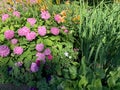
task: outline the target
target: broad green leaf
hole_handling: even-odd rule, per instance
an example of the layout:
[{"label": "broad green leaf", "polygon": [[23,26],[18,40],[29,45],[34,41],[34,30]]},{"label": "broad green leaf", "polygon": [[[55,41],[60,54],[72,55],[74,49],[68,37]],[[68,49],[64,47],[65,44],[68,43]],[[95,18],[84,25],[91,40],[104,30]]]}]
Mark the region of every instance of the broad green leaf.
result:
[{"label": "broad green leaf", "polygon": [[53,44],[53,42],[51,40],[47,39],[46,39],[43,41],[45,45],[50,46],[54,45]]},{"label": "broad green leaf", "polygon": [[9,30],[9,27],[7,25],[6,27],[3,27],[2,31],[1,29],[1,33],[3,33],[7,30]]},{"label": "broad green leaf", "polygon": [[75,66],[70,66],[69,69],[71,79],[75,79],[77,76],[77,67]]},{"label": "broad green leaf", "polygon": [[55,40],[56,41],[60,40],[60,37],[58,36],[53,36],[49,37],[51,40]]},{"label": "broad green leaf", "polygon": [[88,83],[88,81],[86,77],[84,76],[80,76],[81,78],[78,84],[78,87],[84,86],[85,87]]}]

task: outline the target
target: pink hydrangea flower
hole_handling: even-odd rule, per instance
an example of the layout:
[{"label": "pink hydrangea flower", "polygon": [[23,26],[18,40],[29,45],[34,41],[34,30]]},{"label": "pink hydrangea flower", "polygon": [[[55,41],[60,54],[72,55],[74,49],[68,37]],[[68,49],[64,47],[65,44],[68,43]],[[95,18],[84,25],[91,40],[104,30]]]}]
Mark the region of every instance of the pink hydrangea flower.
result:
[{"label": "pink hydrangea flower", "polygon": [[40,26],[42,27],[38,27],[38,32],[40,36],[45,36],[46,34],[46,27],[44,26]]},{"label": "pink hydrangea flower", "polygon": [[40,52],[44,49],[44,44],[41,43],[36,45],[36,50]]},{"label": "pink hydrangea flower", "polygon": [[5,45],[0,45],[0,55],[1,57],[5,57],[9,55],[10,51],[9,47]]},{"label": "pink hydrangea flower", "polygon": [[62,22],[61,21],[61,19],[62,17],[58,14],[57,13],[54,17],[55,21],[58,23]]},{"label": "pink hydrangea flower", "polygon": [[70,32],[66,29],[63,31],[66,33]]},{"label": "pink hydrangea flower", "polygon": [[5,21],[8,17],[9,19],[9,15],[7,14],[3,14],[2,17],[2,21]]},{"label": "pink hydrangea flower", "polygon": [[14,38],[14,39],[11,40],[12,45],[13,44],[17,44],[18,40]]},{"label": "pink hydrangea flower", "polygon": [[33,31],[31,32],[26,35],[26,39],[29,41],[31,41],[35,39],[36,37],[36,33]]},{"label": "pink hydrangea flower", "polygon": [[30,29],[27,27],[25,26],[19,29],[18,30],[18,35],[21,36],[26,36],[29,32],[30,34]]},{"label": "pink hydrangea flower", "polygon": [[51,17],[49,13],[50,12],[43,10],[45,11],[41,11],[41,18],[45,20],[47,20]]},{"label": "pink hydrangea flower", "polygon": [[34,18],[28,18],[27,20],[28,24],[29,22],[31,26],[34,26],[35,22],[36,24],[36,19]]},{"label": "pink hydrangea flower", "polygon": [[20,12],[16,11],[14,11],[13,14],[15,16],[19,18],[20,18]]},{"label": "pink hydrangea flower", "polygon": [[46,54],[37,52],[36,57],[37,55],[37,60],[45,60],[45,55]]},{"label": "pink hydrangea flower", "polygon": [[50,31],[53,35],[58,35],[60,31],[57,27],[52,27]]},{"label": "pink hydrangea flower", "polygon": [[51,54],[51,50],[48,48],[46,48],[44,52],[45,55],[50,55]]},{"label": "pink hydrangea flower", "polygon": [[14,36],[14,31],[12,30],[8,30],[4,32],[4,34],[5,38],[9,40],[13,38]]},{"label": "pink hydrangea flower", "polygon": [[30,68],[31,72],[37,72],[39,68],[36,63],[32,63]]},{"label": "pink hydrangea flower", "polygon": [[48,60],[52,60],[53,58],[53,56],[51,54],[47,56]]},{"label": "pink hydrangea flower", "polygon": [[13,51],[15,53],[13,54],[21,55],[23,52],[23,48],[19,46],[16,46]]}]

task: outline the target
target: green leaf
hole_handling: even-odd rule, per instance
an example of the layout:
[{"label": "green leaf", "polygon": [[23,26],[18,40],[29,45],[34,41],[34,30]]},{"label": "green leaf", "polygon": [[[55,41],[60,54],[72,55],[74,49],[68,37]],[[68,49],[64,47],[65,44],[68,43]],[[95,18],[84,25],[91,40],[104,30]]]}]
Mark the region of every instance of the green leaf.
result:
[{"label": "green leaf", "polygon": [[83,56],[81,60],[81,73],[84,75],[86,75],[87,72],[86,69],[85,59],[86,61],[85,56]]},{"label": "green leaf", "polygon": [[32,26],[27,22],[25,26],[29,28]]},{"label": "green leaf", "polygon": [[110,77],[107,81],[109,87],[114,87],[116,83],[115,79],[112,77]]},{"label": "green leaf", "polygon": [[88,81],[86,77],[84,76],[80,76],[81,78],[78,84],[78,87],[84,86],[85,87],[88,83]]},{"label": "green leaf", "polygon": [[50,39],[53,40],[57,41],[60,40],[60,36],[51,36]]},{"label": "green leaf", "polygon": [[92,81],[94,88],[95,86],[97,90],[102,90],[102,86],[101,79],[95,79],[97,80],[93,80],[93,83]]},{"label": "green leaf", "polygon": [[5,39],[4,35],[2,34],[0,34],[0,41],[4,41]]},{"label": "green leaf", "polygon": [[64,76],[64,78],[65,78],[69,79],[70,78],[69,75],[69,71],[67,69],[63,69],[62,72]]},{"label": "green leaf", "polygon": [[3,27],[2,31],[1,29],[1,33],[3,33],[7,30],[9,30],[9,27],[7,25],[6,27]]},{"label": "green leaf", "polygon": [[75,66],[70,66],[69,69],[71,79],[75,79],[77,76],[77,67]]},{"label": "green leaf", "polygon": [[50,46],[54,45],[53,44],[53,42],[51,40],[47,39],[46,39],[43,41],[45,45]]},{"label": "green leaf", "polygon": [[10,29],[10,30],[14,30],[14,28],[11,24]]}]

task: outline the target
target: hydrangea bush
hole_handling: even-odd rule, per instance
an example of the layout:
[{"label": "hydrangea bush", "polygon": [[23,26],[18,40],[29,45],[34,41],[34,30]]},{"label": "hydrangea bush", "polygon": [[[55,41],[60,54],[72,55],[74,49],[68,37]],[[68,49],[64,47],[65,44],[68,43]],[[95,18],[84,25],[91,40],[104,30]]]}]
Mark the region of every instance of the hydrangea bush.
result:
[{"label": "hydrangea bush", "polygon": [[43,83],[47,85],[46,83],[50,80],[52,75],[55,74],[62,75],[60,74],[66,72],[66,68],[70,67],[77,57],[77,53],[74,49],[73,45],[74,41],[74,32],[73,28],[71,28],[65,22],[65,16],[63,19],[63,16],[57,11],[58,12],[53,12],[46,9],[42,9],[40,10],[33,6],[31,11],[31,8],[27,8],[27,10],[19,9],[12,12],[2,14],[1,17],[0,22],[0,30],[1,28],[0,35],[0,75],[2,78],[0,82],[3,83],[11,83],[19,85],[24,84],[28,85],[28,86],[41,88]]}]

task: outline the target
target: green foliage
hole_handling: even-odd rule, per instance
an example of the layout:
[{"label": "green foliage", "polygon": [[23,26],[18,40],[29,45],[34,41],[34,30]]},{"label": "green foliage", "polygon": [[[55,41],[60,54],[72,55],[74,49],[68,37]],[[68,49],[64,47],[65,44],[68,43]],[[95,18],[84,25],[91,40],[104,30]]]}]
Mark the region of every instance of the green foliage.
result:
[{"label": "green foliage", "polygon": [[[119,4],[106,4],[103,2],[94,7],[94,6],[90,7],[85,3],[81,1],[76,1],[70,2],[70,5],[63,4],[57,5],[48,5],[48,10],[51,14],[51,18],[46,21],[40,18],[40,14],[39,5],[33,5],[25,7],[27,9],[25,10],[22,9],[23,6],[18,6],[18,9],[21,13],[21,18],[16,18],[12,16],[5,22],[0,22],[0,45],[5,44],[9,46],[11,50],[11,54],[7,57],[4,58],[0,57],[0,83],[11,83],[19,85],[25,84],[31,87],[36,87],[40,90],[118,90],[120,87],[120,67],[119,69],[120,63],[120,9]],[[37,34],[37,38],[32,42],[28,42],[25,37],[20,37],[17,35],[14,36],[19,40],[18,46],[22,46],[24,49],[24,53],[20,56],[12,54],[12,50],[16,46],[11,44],[9,41],[4,38],[4,32],[9,29],[15,30],[15,34],[17,34],[17,30],[21,27],[26,26],[37,33],[37,27],[45,25],[47,29],[47,36],[42,37]],[[53,56],[53,60],[49,61],[46,57],[46,64],[40,64],[39,71],[35,73],[30,72],[30,67],[32,62],[35,62],[36,58],[36,53],[35,46],[39,43],[43,43],[45,46],[45,48],[50,48]],[[54,20],[54,14],[61,13],[62,10],[67,10],[65,22],[61,23],[56,23]],[[57,36],[51,35],[50,30],[51,27],[58,27],[60,30],[60,34]],[[32,27],[26,21],[28,17],[33,17],[37,19],[37,23]],[[21,61],[24,63],[22,67],[15,66],[15,62]],[[65,26],[70,32],[66,34],[61,28],[61,26]],[[51,76],[51,81],[46,81],[49,75]],[[12,67],[12,70],[8,71],[8,67]],[[80,49],[76,51],[72,49]]]}]

